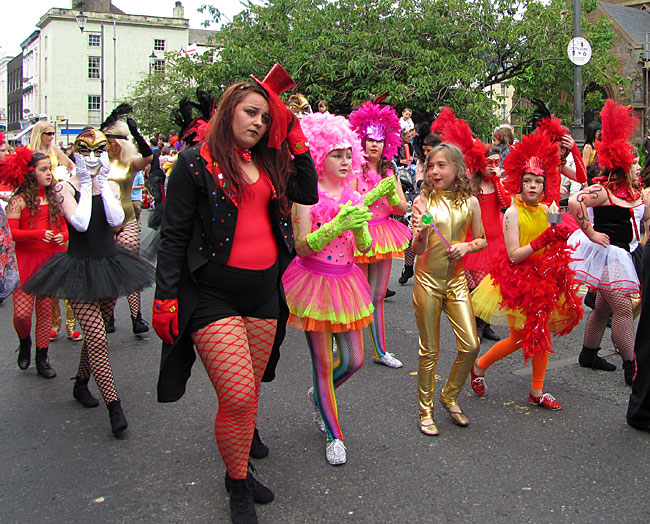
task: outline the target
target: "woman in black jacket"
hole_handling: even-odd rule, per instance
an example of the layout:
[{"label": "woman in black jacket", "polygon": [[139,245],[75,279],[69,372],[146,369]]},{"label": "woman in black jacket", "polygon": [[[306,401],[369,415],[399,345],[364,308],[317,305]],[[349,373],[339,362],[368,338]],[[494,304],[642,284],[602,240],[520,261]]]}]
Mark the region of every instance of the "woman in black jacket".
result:
[{"label": "woman in black jacket", "polygon": [[153,314],[153,327],[164,342],[158,388],[158,401],[173,402],[183,395],[195,356],[194,345],[216,390],[220,406],[215,421],[215,436],[226,470],[226,488],[231,492],[230,507],[233,522],[257,522],[253,501],[270,502],[274,495],[248,474],[248,459],[256,420],[260,383],[274,341],[282,299],[280,277],[294,253],[289,213],[291,201],[309,205],[317,202],[317,174],[299,124],[276,94],[295,85],[277,63],[262,82],[234,84],[225,91],[209,124],[205,142],[182,152],[170,177],[161,233]]}]

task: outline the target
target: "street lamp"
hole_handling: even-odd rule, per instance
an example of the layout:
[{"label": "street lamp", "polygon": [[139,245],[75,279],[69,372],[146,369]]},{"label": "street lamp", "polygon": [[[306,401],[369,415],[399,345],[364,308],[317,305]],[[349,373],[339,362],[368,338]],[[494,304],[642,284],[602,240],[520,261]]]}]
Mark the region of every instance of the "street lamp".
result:
[{"label": "street lamp", "polygon": [[83,33],[85,26],[87,22],[88,18],[83,12],[84,11],[80,11],[78,15],[75,17],[81,31]]},{"label": "street lamp", "polygon": [[[100,122],[104,122],[104,50],[104,25],[100,21],[100,80],[101,92],[100,101],[101,107]],[[83,34],[88,18],[81,10],[75,18],[82,33]]]},{"label": "street lamp", "polygon": [[157,58],[155,53],[152,49],[152,53],[149,56],[149,94],[148,107],[149,119],[148,117],[149,125],[149,132],[153,134],[153,121],[151,105],[152,101],[152,84],[151,80],[153,67]]}]

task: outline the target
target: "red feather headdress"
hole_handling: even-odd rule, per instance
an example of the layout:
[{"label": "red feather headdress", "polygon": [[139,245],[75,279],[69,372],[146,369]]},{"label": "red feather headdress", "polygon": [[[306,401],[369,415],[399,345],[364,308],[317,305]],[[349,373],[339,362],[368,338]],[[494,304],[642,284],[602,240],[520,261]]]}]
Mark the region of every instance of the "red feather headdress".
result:
[{"label": "red feather headdress", "polygon": [[553,142],[549,134],[538,131],[531,134],[522,136],[521,141],[515,144],[503,161],[506,177],[503,183],[503,187],[509,194],[514,195],[521,192],[521,181],[524,174],[529,173],[541,174],[545,176],[545,196],[544,201],[548,202],[560,200],[560,189],[561,175],[559,170],[560,160],[557,144]]},{"label": "red feather headdress", "polygon": [[538,123],[536,131],[545,133],[550,136],[551,140],[556,141],[560,140],[565,134],[569,133],[569,129],[562,125],[562,120],[554,115],[543,119]]},{"label": "red feather headdress", "polygon": [[438,132],[441,139],[445,142],[455,145],[460,148],[464,156],[466,165],[471,173],[485,172],[487,165],[486,153],[489,148],[481,140],[473,138],[472,132],[467,122],[456,117],[452,109],[448,107],[443,107],[439,116],[431,125],[431,133]]},{"label": "red feather headdress", "polygon": [[32,170],[28,164],[32,160],[33,152],[28,147],[24,146],[16,148],[15,152],[5,156],[4,160],[0,163],[0,179],[14,189],[22,185],[24,182],[26,174]]},{"label": "red feather headdress", "polygon": [[635,159],[631,152],[631,147],[627,140],[633,136],[639,120],[633,114],[631,108],[623,106],[608,98],[601,112],[602,132],[601,140],[595,142],[595,147],[598,154],[598,162],[601,168],[612,171],[620,167],[626,175]]}]

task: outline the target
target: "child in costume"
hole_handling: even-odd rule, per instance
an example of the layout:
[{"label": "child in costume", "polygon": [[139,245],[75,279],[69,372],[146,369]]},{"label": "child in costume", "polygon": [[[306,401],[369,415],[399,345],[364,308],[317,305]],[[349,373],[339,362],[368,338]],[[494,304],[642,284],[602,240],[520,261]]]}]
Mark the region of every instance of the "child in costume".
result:
[{"label": "child in costume", "polygon": [[388,286],[393,258],[403,257],[404,249],[408,247],[411,236],[409,229],[403,224],[390,217],[391,214],[404,215],[409,208],[401,186],[397,181],[396,175],[392,168],[391,160],[395,157],[400,140],[399,121],[396,113],[390,106],[367,102],[349,116],[350,124],[359,136],[368,159],[356,181],[356,189],[364,198],[364,204],[373,214],[368,226],[373,240],[371,248],[365,253],[355,250],[355,260],[368,278],[374,308],[374,319],[369,327],[373,348],[375,362],[393,368],[402,367],[402,363],[391,353],[386,350],[385,331],[384,302]]},{"label": "child in costume", "polygon": [[[476,197],[472,196],[461,149],[451,144],[443,143],[434,148],[427,157],[427,173],[419,195],[414,203],[412,220],[413,248],[416,255],[413,303],[419,334],[418,394],[420,432],[430,436],[439,435],[433,412],[434,380],[439,351],[440,318],[443,310],[450,320],[456,336],[458,354],[440,398],[440,402],[457,425],[464,427],[469,424],[469,420],[459,407],[457,400],[480,347],[468,287],[463,268],[463,257],[468,253],[484,249],[486,245],[482,230],[480,206]],[[435,227],[427,227],[423,221],[424,212]],[[471,229],[473,240],[466,243],[467,232]]]},{"label": "child in costume", "polygon": [[[633,307],[639,300],[640,286],[632,255],[641,240],[640,221],[644,222],[647,232],[650,225],[650,211],[644,201],[632,166],[635,161],[628,140],[633,136],[637,122],[630,109],[608,99],[601,112],[602,130],[601,140],[597,141],[598,163],[602,170],[602,176],[593,179],[594,184],[570,198],[569,208],[580,228],[569,238],[569,244],[577,247],[572,267],[576,272],[576,279],[597,290],[595,306],[586,323],[583,347],[579,357],[580,366],[611,371],[616,367],[597,355],[610,313],[612,317],[612,339],[622,358],[625,383],[631,386],[635,370],[633,329]],[[587,214],[588,208],[593,210],[593,226]]]},{"label": "child in costume", "polygon": [[509,194],[516,195],[504,218],[505,249],[489,263],[490,275],[484,278],[472,294],[472,301],[477,315],[486,321],[507,321],[510,327],[510,337],[497,343],[472,367],[472,388],[479,397],[485,394],[484,372],[495,362],[521,348],[526,361],[532,359],[532,377],[529,402],[551,410],[561,409],[561,404],[551,395],[543,392],[544,377],[551,347],[550,333],[562,335],[569,333],[580,320],[582,313],[573,274],[569,267],[571,250],[565,246],[569,231],[562,223],[549,226],[549,221],[561,220],[559,211],[547,216],[547,207],[539,203],[543,200],[555,201],[559,196],[560,177],[558,148],[545,133],[537,133],[523,137],[512,149],[504,161],[507,175],[504,187]]},{"label": "child in costume", "polygon": [[[361,168],[363,155],[360,141],[344,117],[323,113],[304,115],[301,122],[309,142],[319,178],[318,190],[319,202],[311,206],[295,204],[292,215],[297,258],[292,261],[282,278],[290,313],[289,324],[305,332],[312,360],[314,388],[309,392],[324,422],[322,429],[327,432],[326,458],[332,466],[346,463],[346,452],[338,419],[335,390],[355,373],[363,363],[363,328],[371,323],[373,309],[368,282],[354,260],[355,245],[361,251],[369,250],[372,241],[367,224],[372,215],[364,205],[362,196],[352,188],[353,174]],[[335,337],[338,349],[338,364],[334,366],[333,343]]]},{"label": "child in costume", "polygon": [[52,325],[52,300],[48,298],[36,297],[24,287],[28,279],[44,264],[58,252],[65,250],[65,244],[68,239],[68,231],[58,206],[50,160],[44,153],[31,151],[26,147],[18,147],[14,153],[5,157],[0,168],[0,175],[5,182],[16,189],[6,209],[6,216],[15,245],[15,249],[21,286],[13,292],[14,314],[14,326],[20,341],[18,352],[18,367],[24,371],[30,366],[32,339],[31,341],[32,312],[36,309],[36,350],[35,361],[38,374],[46,378],[54,378],[56,373],[49,364],[48,355],[50,332]]}]

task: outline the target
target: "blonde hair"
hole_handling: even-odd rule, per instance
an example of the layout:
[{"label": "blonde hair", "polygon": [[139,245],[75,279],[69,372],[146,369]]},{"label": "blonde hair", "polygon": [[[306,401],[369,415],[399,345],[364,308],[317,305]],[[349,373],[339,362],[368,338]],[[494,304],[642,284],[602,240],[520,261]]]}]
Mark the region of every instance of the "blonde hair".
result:
[{"label": "blonde hair", "polygon": [[[51,124],[46,121],[41,120],[36,123],[31,132],[29,145],[28,146],[30,150],[35,151],[41,151],[42,143],[41,137],[43,132],[48,128],[54,128]],[[54,151],[54,140],[52,140],[50,146],[45,154],[49,154],[48,155]]]},{"label": "blonde hair", "polygon": [[424,198],[428,198],[429,194],[433,193],[435,189],[432,181],[428,174],[429,163],[434,156],[439,152],[443,153],[447,161],[453,165],[455,169],[455,179],[449,191],[452,196],[452,203],[456,206],[460,206],[472,196],[472,191],[469,180],[467,176],[465,163],[462,151],[457,146],[443,142],[433,148],[427,156],[425,167],[425,176],[421,188],[421,193]]},{"label": "blonde hair", "polygon": [[117,120],[115,123],[103,130],[104,134],[108,135],[110,134],[126,136],[126,139],[116,138],[110,139],[115,141],[121,148],[118,159],[123,165],[127,166],[131,164],[132,160],[138,153],[136,147],[131,141],[131,137],[127,123],[121,120]]}]

